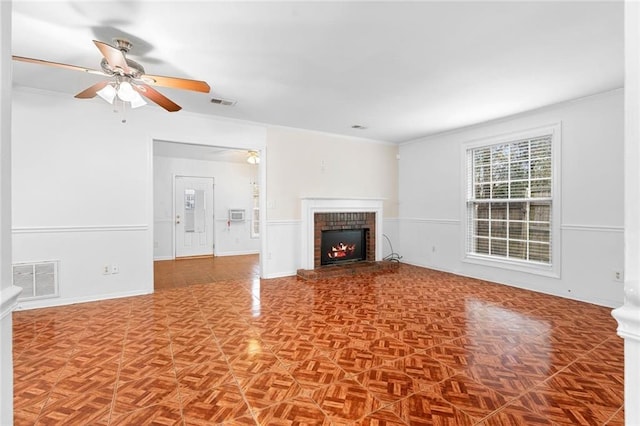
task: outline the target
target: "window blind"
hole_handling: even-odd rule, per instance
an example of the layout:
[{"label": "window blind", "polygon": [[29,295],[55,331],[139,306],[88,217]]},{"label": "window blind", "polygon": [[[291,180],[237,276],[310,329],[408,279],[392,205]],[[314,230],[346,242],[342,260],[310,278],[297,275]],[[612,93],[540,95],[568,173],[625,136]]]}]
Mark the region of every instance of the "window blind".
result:
[{"label": "window blind", "polygon": [[551,225],[553,195],[552,190],[552,135],[545,135],[515,141],[471,148],[467,152],[467,178],[468,182],[467,203],[468,230],[467,235],[467,252],[472,254],[550,264],[552,257]]}]

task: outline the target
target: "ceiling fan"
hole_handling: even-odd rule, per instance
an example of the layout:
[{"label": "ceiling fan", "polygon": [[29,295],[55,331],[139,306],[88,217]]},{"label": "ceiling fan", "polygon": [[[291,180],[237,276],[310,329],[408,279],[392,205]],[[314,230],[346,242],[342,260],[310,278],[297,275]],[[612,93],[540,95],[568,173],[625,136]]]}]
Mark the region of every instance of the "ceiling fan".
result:
[{"label": "ceiling fan", "polygon": [[102,81],[91,86],[74,96],[81,99],[93,98],[97,95],[111,103],[117,98],[125,102],[130,102],[132,109],[146,104],[143,97],[148,99],[170,112],[179,111],[181,107],[149,85],[181,89],[207,93],[211,90],[207,82],[195,80],[146,74],[143,66],[125,56],[132,47],[132,43],[126,39],[114,38],[116,46],[112,46],[103,42],[92,40],[103,56],[98,70],[72,65],[18,56],[12,56],[13,60],[39,64],[111,77],[112,79]]}]

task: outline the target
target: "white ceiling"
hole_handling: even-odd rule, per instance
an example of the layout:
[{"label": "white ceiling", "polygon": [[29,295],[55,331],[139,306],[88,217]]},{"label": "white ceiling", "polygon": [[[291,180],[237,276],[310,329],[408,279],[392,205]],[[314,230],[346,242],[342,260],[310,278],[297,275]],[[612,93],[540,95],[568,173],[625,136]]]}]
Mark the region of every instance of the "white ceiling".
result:
[{"label": "white ceiling", "polygon": [[[98,69],[101,56],[91,39],[112,43],[112,38],[125,36],[135,44],[129,56],[144,65],[149,74],[206,80],[212,87],[211,94],[157,88],[188,111],[393,142],[401,142],[617,88],[623,87],[623,1],[455,2],[352,2],[76,1],[13,1],[12,54]],[[32,64],[14,62],[14,84],[74,95],[99,80],[100,76]],[[236,106],[227,107],[211,104],[211,96],[237,100]],[[362,131],[350,128],[355,124],[368,127]]]}]

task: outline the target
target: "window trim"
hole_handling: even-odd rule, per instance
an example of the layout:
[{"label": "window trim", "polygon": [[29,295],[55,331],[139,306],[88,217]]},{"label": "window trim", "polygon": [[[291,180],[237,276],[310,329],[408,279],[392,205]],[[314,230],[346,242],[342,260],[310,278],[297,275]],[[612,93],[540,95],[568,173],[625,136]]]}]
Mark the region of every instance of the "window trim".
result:
[{"label": "window trim", "polygon": [[[257,182],[252,182],[252,203],[250,223],[250,239],[256,239],[260,238],[261,230],[262,225],[260,219],[260,188]],[[255,230],[257,222],[258,228],[258,233]]]},{"label": "window trim", "polygon": [[[260,237],[260,230],[259,232],[260,226],[260,208],[258,207],[253,207],[251,211],[251,221],[250,225],[251,229],[251,236],[249,236],[253,239],[256,239]],[[256,224],[257,222],[258,228],[258,232],[255,232]]]},{"label": "window trim", "polygon": [[[462,262],[472,264],[511,270],[556,278],[560,278],[561,272],[561,210],[561,149],[562,141],[561,122],[555,123],[529,129],[470,140],[461,144],[461,179],[462,183],[461,200],[462,235],[461,246],[463,255]],[[471,232],[468,203],[472,188],[472,179],[469,179],[469,168],[468,156],[470,150],[482,147],[514,142],[523,139],[528,139],[551,134],[552,170],[551,199],[551,260],[550,264],[540,263],[524,260],[472,253],[467,251],[467,243]],[[510,200],[505,198],[505,202]]]}]

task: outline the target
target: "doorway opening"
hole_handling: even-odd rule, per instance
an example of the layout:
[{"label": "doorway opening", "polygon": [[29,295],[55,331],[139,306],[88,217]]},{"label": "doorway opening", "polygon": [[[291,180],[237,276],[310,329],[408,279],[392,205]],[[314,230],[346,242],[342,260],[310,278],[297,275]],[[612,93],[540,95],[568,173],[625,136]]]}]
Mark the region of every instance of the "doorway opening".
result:
[{"label": "doorway opening", "polygon": [[[247,275],[255,275],[255,259],[260,266],[259,254],[261,250],[260,201],[260,165],[248,162],[249,150],[233,148],[198,145],[177,142],[153,140],[153,230],[154,270],[158,271],[157,262],[180,262],[184,259],[202,258],[209,261],[218,260],[215,264],[203,265],[204,269],[213,268],[217,265],[223,268],[222,258],[239,256],[237,260],[243,260],[242,256],[247,256],[248,261],[233,262],[236,267],[247,264]],[[217,280],[226,275],[208,271],[207,275]],[[235,275],[244,275],[238,271]],[[237,212],[244,213],[238,217]]]}]

